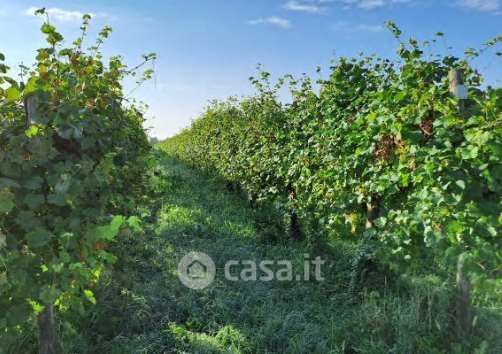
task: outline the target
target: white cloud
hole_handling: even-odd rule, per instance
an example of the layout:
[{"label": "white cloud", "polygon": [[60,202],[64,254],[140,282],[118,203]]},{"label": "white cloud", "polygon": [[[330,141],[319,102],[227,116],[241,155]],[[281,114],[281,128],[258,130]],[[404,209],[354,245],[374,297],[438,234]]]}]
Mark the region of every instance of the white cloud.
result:
[{"label": "white cloud", "polygon": [[[318,13],[323,12],[324,8],[313,2],[303,2],[292,0],[286,3],[284,7],[288,10],[292,11],[303,12],[314,13]],[[320,3],[327,1],[325,0],[321,0]]]},{"label": "white cloud", "polygon": [[[47,8],[46,12],[52,20],[63,22],[81,22],[82,18],[85,13],[78,11],[70,11],[59,8]],[[31,7],[22,12],[27,16],[36,16],[34,12],[40,8],[37,7]],[[92,13],[87,13],[93,17],[97,17]]]},{"label": "white cloud", "polygon": [[403,4],[411,2],[413,0],[322,0],[326,2],[331,2],[335,1],[344,4],[348,8],[356,7],[365,10],[371,10],[395,4]]},{"label": "white cloud", "polygon": [[355,24],[344,21],[336,22],[333,26],[333,30],[337,31],[350,32],[369,32],[376,33],[384,31],[384,27],[382,25],[364,24]]},{"label": "white cloud", "polygon": [[460,6],[469,8],[485,12],[496,11],[500,9],[502,5],[500,0],[461,0],[457,2]]},{"label": "white cloud", "polygon": [[384,31],[384,27],[381,25],[372,25],[364,24],[360,24],[355,26],[355,29],[358,31],[376,32],[380,32]]},{"label": "white cloud", "polygon": [[249,24],[254,25],[263,24],[267,24],[275,26],[281,28],[286,29],[291,27],[291,24],[289,20],[284,18],[274,16],[263,18],[248,21]]},{"label": "white cloud", "polygon": [[385,6],[386,4],[384,0],[361,0],[357,6],[360,8],[369,10]]}]

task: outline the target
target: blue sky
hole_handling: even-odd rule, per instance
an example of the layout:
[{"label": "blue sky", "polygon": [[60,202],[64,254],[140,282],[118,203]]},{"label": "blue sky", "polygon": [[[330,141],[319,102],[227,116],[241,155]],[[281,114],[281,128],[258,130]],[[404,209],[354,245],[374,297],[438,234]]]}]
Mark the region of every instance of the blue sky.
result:
[{"label": "blue sky", "polygon": [[[446,33],[445,41],[435,45],[438,52],[447,52],[449,46],[455,47],[454,53],[459,53],[469,47],[477,47],[487,40],[502,33],[502,0],[296,0],[166,0],[162,1],[100,0],[44,1],[32,0],[0,0],[0,51],[6,55],[8,63],[14,68],[21,62],[32,64],[35,50],[43,44],[43,38],[38,32],[41,20],[31,15],[33,8],[44,7],[49,9],[53,21],[68,40],[76,38],[81,14],[88,12],[94,14],[95,29],[109,23],[115,31],[105,46],[105,54],[122,54],[130,65],[136,64],[143,53],[155,52],[159,55],[155,65],[156,79],[135,92],[135,96],[149,104],[148,123],[152,135],[162,138],[175,134],[202,111],[210,99],[223,99],[232,95],[244,95],[252,92],[247,78],[254,74],[258,62],[275,75],[308,73],[316,78],[315,68],[322,65],[325,76],[331,59],[341,55],[355,55],[362,51],[369,54],[375,53],[388,57],[394,56],[396,41],[381,27],[385,20],[394,20],[406,34],[421,39],[430,39],[438,30]],[[487,76],[490,83],[500,86],[502,77],[500,61],[491,56],[478,61],[477,65]]]}]

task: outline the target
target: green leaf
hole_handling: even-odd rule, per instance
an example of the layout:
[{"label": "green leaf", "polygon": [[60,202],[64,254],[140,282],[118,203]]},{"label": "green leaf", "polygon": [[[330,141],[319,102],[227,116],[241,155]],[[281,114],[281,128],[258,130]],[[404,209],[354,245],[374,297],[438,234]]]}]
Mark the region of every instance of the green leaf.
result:
[{"label": "green leaf", "polygon": [[7,100],[11,102],[14,102],[19,100],[21,96],[20,92],[16,87],[12,86],[9,88],[8,88],[5,92]]},{"label": "green leaf", "polygon": [[36,176],[29,179],[23,183],[24,187],[31,190],[38,190],[41,186],[43,182],[43,179],[40,177]]},{"label": "green leaf", "polygon": [[24,203],[31,209],[37,209],[43,204],[45,200],[43,196],[44,195],[32,194],[28,194],[24,199]]},{"label": "green leaf", "polygon": [[496,231],[495,227],[491,226],[488,226],[487,229],[490,234],[492,237],[496,237],[497,235],[497,229]]},{"label": "green leaf", "polygon": [[6,240],[6,235],[0,231],[0,249],[6,246],[7,245]]},{"label": "green leaf", "polygon": [[50,240],[52,236],[50,232],[45,229],[39,227],[32,231],[26,234],[26,239],[30,248],[40,248],[46,245]]},{"label": "green leaf", "polygon": [[22,304],[10,305],[7,311],[3,315],[7,320],[8,325],[13,327],[18,325],[26,321],[30,317],[31,313],[31,308],[27,302]]},{"label": "green leaf", "polygon": [[114,255],[110,253],[103,250],[101,250],[100,252],[99,250],[99,255],[100,259],[104,259],[102,260],[104,261],[111,264],[115,263],[117,261],[117,257]]},{"label": "green leaf", "polygon": [[35,125],[31,125],[27,130],[26,128],[25,135],[30,138],[31,138],[37,135],[39,130],[39,128]]},{"label": "green leaf", "polygon": [[450,234],[456,235],[461,234],[465,231],[465,229],[461,222],[457,221],[452,221],[454,222],[450,222],[447,227],[447,232]]},{"label": "green leaf", "polygon": [[61,179],[56,183],[55,187],[54,187],[57,194],[63,194],[67,193],[70,187],[71,183],[71,176],[67,174],[63,174],[61,177]]},{"label": "green leaf", "polygon": [[386,227],[385,226],[387,223],[387,218],[385,217],[381,217],[375,220],[375,225],[380,228]]},{"label": "green leaf", "polygon": [[132,216],[128,218],[127,223],[130,228],[134,231],[137,232],[142,232],[141,221],[137,216]]},{"label": "green leaf", "polygon": [[15,181],[9,178],[0,178],[0,189],[9,188],[20,188],[20,185]]},{"label": "green leaf", "polygon": [[403,135],[403,137],[411,143],[411,144],[416,145],[420,143],[422,141],[423,137],[421,132],[419,131],[413,131],[409,130],[411,131],[405,131]]},{"label": "green leaf", "polygon": [[492,137],[492,132],[487,132],[473,129],[464,133],[466,138],[469,142],[478,146],[481,146],[487,143]]},{"label": "green leaf", "polygon": [[469,159],[473,159],[477,158],[479,152],[479,148],[476,146],[470,145],[465,148],[461,150],[461,152],[462,158],[467,160]]},{"label": "green leaf", "polygon": [[33,77],[29,79],[24,89],[24,93],[25,97],[33,93],[37,90],[37,79],[34,77]]},{"label": "green leaf", "polygon": [[114,216],[111,223],[110,222],[110,227],[117,232],[119,232],[120,229],[124,223],[125,219],[123,216],[119,215],[115,216]]},{"label": "green leaf", "polygon": [[103,240],[110,241],[114,239],[116,237],[125,221],[125,218],[122,216],[115,216],[112,220],[110,224],[105,226],[101,226],[96,228],[96,236],[99,240]]},{"label": "green leaf", "polygon": [[41,220],[31,211],[21,211],[17,216],[15,222],[16,220],[16,224],[20,226],[21,228],[27,232],[29,232],[36,228],[41,226],[42,224]]},{"label": "green leaf", "polygon": [[48,203],[58,206],[65,206],[66,204],[66,202],[65,195],[59,194],[51,194],[47,196]]},{"label": "green leaf", "polygon": [[86,289],[84,290],[84,294],[86,298],[86,299],[94,305],[96,304],[96,299],[93,292],[90,290]]},{"label": "green leaf", "polygon": [[465,190],[466,186],[465,181],[461,180],[457,180],[456,183],[456,185],[462,189],[463,190]]},{"label": "green leaf", "polygon": [[15,206],[14,201],[13,203],[14,198],[13,194],[7,189],[2,189],[4,190],[0,190],[0,213],[9,213]]},{"label": "green leaf", "polygon": [[47,23],[44,23],[41,28],[41,32],[45,34],[49,34],[55,31],[55,27],[54,27]]},{"label": "green leaf", "polygon": [[2,287],[6,285],[7,285],[8,281],[7,276],[5,272],[0,272],[0,287]]},{"label": "green leaf", "polygon": [[39,8],[41,9],[37,9],[34,13],[36,15],[42,15],[46,13],[46,8]]}]

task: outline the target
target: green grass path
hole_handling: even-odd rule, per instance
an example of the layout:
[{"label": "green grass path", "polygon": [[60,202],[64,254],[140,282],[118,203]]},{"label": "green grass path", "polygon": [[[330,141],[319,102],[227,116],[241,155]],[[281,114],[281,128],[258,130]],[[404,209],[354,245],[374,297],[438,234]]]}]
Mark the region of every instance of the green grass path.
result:
[{"label": "green grass path", "polygon": [[[224,263],[229,260],[274,260],[289,259],[302,265],[305,250],[300,246],[293,248],[285,245],[265,246],[255,241],[263,226],[264,213],[251,208],[243,197],[227,191],[223,183],[196,172],[169,158],[162,167],[169,183],[160,201],[160,209],[149,233],[140,238],[133,237],[119,247],[125,250],[119,254],[119,271],[99,296],[106,299],[97,307],[92,329],[95,335],[110,332],[110,328],[121,328],[121,333],[111,332],[114,337],[98,339],[100,349],[112,353],[138,352],[153,353],[185,352],[190,353],[325,353],[330,351],[329,340],[336,330],[337,305],[330,298],[334,292],[325,291],[324,284],[297,282],[231,282],[224,278]],[[216,279],[208,288],[198,291],[185,288],[177,278],[177,264],[180,258],[190,251],[205,252],[213,258],[217,267]]]},{"label": "green grass path", "polygon": [[[325,247],[318,251],[328,262],[323,269],[325,282],[234,282],[224,279],[223,265],[229,260],[293,260],[294,266],[302,264],[307,249],[301,244],[256,242],[265,233],[278,231],[269,222],[273,215],[266,211],[252,209],[244,198],[226,190],[224,183],[193,170],[174,160],[166,158],[161,167],[166,183],[156,204],[158,211],[153,215],[144,235],[128,237],[117,245],[118,262],[112,276],[97,292],[98,303],[85,323],[82,338],[93,338],[93,343],[82,342],[81,352],[106,353],[381,353],[435,353],[433,346],[439,346],[445,341],[438,324],[446,314],[434,306],[441,306],[439,286],[433,291],[427,285],[410,296],[391,293],[383,278],[379,278],[378,291],[364,288],[359,300],[348,293],[353,248],[341,245]],[[217,267],[216,279],[208,288],[198,291],[183,287],[177,276],[177,264],[181,257],[191,251],[205,252],[213,258]]]}]

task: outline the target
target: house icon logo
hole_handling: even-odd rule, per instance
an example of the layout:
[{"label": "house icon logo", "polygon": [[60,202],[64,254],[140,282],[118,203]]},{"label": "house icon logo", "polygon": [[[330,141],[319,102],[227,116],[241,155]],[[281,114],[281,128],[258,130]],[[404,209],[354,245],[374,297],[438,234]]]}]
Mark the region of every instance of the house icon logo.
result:
[{"label": "house icon logo", "polygon": [[197,279],[201,279],[205,277],[207,272],[207,268],[203,263],[198,260],[194,260],[188,267],[187,269],[187,273],[189,277]]},{"label": "house icon logo", "polygon": [[200,290],[205,288],[212,283],[215,277],[215,265],[213,260],[207,254],[200,252],[190,252],[182,258],[178,265],[178,275],[181,282],[190,289]]}]

